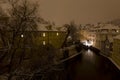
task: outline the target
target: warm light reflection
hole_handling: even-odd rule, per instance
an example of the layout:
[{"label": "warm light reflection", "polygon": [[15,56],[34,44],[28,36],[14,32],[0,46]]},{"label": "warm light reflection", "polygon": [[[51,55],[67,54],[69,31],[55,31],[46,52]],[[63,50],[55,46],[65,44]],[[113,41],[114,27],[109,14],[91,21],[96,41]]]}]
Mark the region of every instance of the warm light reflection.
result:
[{"label": "warm light reflection", "polygon": [[92,63],[95,63],[95,58],[94,53],[90,50],[89,50],[85,52],[84,58]]},{"label": "warm light reflection", "polygon": [[92,53],[89,49],[87,53],[89,57],[93,57],[93,51]]}]

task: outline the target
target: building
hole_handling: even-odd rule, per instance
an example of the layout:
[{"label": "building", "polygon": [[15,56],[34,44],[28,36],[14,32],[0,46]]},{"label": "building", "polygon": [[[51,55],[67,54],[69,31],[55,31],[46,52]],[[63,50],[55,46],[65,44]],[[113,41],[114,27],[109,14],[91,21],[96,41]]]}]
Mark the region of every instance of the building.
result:
[{"label": "building", "polygon": [[113,61],[119,66],[120,66],[120,35],[116,35],[118,36],[114,37],[113,44],[113,51],[112,56],[111,56]]},{"label": "building", "polygon": [[[89,46],[92,46],[90,45],[95,46],[96,38],[96,33],[98,29],[96,28],[99,28],[94,26],[94,25],[89,26],[85,27],[80,30],[80,38],[81,42],[85,43],[88,43]],[[90,44],[89,45],[89,43],[90,43]],[[86,45],[87,45],[88,44],[86,44]]]},{"label": "building", "polygon": [[105,25],[99,28],[98,29],[96,32],[96,43],[95,47],[99,49],[105,53],[107,55],[109,55],[110,52],[111,54],[113,42],[113,37],[119,34],[120,34],[120,28],[117,26],[115,26],[111,24],[105,24]]},{"label": "building", "polygon": [[60,48],[66,36],[66,29],[63,28],[65,27],[62,27],[58,29],[57,28],[56,26],[51,26],[51,27],[48,25],[38,25],[40,26],[38,30],[39,37],[35,40],[38,41],[39,46],[40,44],[47,45],[45,44],[50,44],[57,48]]},{"label": "building", "polygon": [[97,48],[102,51],[105,55],[109,56],[110,54],[108,53],[111,53],[113,49],[113,37],[114,37],[119,34],[120,34],[120,30],[119,26],[115,26],[111,24],[104,24],[106,23],[102,24],[102,23],[95,26],[96,25],[94,25],[86,29],[84,27],[80,32],[80,33],[82,36],[81,35],[81,40],[85,42],[85,41],[88,42],[89,42],[89,41],[93,43],[91,44],[92,46]]},{"label": "building", "polygon": [[[21,44],[19,46],[21,47],[23,44],[24,42],[26,48],[27,47],[32,47],[33,45],[38,46],[45,45],[49,45],[47,44],[51,45],[56,48],[61,48],[62,43],[63,43],[66,36],[66,30],[61,27],[61,29],[57,30],[56,27],[51,27],[51,29],[47,29],[45,25],[39,25],[38,30],[36,31],[30,31],[28,30],[23,33],[21,32],[19,33],[16,40],[16,44],[19,43],[20,43],[19,40],[21,41]],[[6,35],[9,39],[10,36],[12,36],[11,31],[5,31],[7,32]],[[1,42],[2,44],[1,40],[2,41],[0,36],[0,44]],[[8,42],[9,45],[9,41],[5,41]],[[7,40],[6,38],[5,40]]]}]

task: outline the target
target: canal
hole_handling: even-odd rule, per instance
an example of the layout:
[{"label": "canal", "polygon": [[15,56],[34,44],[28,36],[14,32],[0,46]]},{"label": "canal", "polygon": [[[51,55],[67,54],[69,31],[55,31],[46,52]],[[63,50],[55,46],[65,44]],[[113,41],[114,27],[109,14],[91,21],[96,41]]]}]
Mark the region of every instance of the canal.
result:
[{"label": "canal", "polygon": [[67,73],[67,80],[120,80],[120,73],[118,69],[114,66],[115,65],[110,62],[112,61],[110,61],[106,58],[100,55],[98,54],[100,53],[95,53],[90,50],[87,50],[85,51],[79,55],[72,59],[68,61],[67,60],[67,65],[66,69]]}]

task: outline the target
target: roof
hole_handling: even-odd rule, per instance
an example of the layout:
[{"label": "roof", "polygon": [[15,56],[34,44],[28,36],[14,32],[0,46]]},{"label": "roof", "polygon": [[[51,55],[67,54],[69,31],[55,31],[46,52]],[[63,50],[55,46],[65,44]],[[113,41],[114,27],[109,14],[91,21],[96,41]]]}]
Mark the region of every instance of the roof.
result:
[{"label": "roof", "polygon": [[100,28],[96,27],[93,27],[88,30],[98,30]]},{"label": "roof", "polygon": [[104,26],[99,28],[100,29],[120,29],[119,26],[115,26],[111,24],[105,24]]},{"label": "roof", "polygon": [[115,39],[120,39],[120,35],[118,35],[113,38]]},{"label": "roof", "polygon": [[53,24],[50,30],[46,28],[48,27],[45,27],[50,25],[46,24],[39,24],[38,27],[38,31],[59,31],[61,32],[66,31],[65,27],[61,27],[59,30],[57,29],[58,27],[57,26],[53,26]]}]

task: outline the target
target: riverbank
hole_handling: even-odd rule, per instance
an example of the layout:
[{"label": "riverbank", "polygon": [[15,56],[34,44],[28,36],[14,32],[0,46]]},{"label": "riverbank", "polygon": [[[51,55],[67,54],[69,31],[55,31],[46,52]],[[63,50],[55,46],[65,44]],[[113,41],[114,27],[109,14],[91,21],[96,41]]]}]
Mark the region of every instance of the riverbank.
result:
[{"label": "riverbank", "polygon": [[90,47],[90,49],[96,52],[96,51],[100,53],[99,54],[110,60],[119,70],[120,72],[120,65],[115,62],[112,58],[113,57],[105,55],[105,53],[94,47]]},{"label": "riverbank", "polygon": [[[72,45],[68,47],[65,47],[63,49],[60,49],[60,51],[62,55],[60,55],[62,59],[56,62],[55,64],[61,64],[61,63],[64,63],[65,61],[67,61],[81,54],[84,50],[83,49],[79,49],[79,51],[77,50],[78,48],[81,48],[79,46],[76,46],[76,45]],[[64,55],[66,55],[65,58]],[[77,47],[77,49],[76,48]],[[67,54],[67,55],[66,54]],[[64,57],[64,58],[63,57]]]}]

